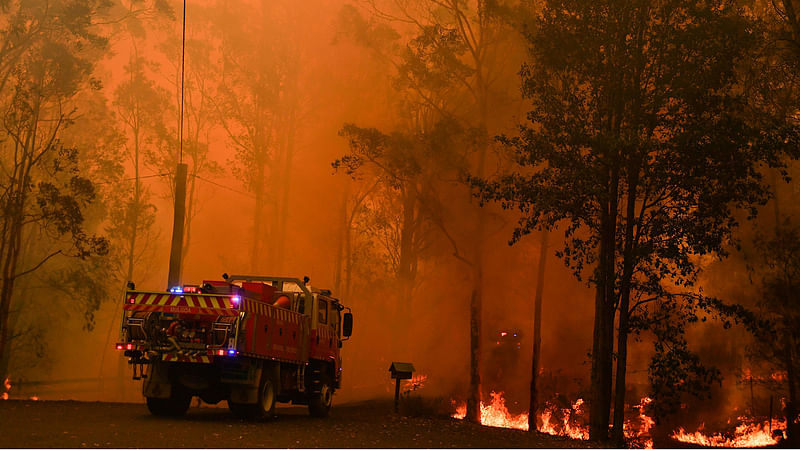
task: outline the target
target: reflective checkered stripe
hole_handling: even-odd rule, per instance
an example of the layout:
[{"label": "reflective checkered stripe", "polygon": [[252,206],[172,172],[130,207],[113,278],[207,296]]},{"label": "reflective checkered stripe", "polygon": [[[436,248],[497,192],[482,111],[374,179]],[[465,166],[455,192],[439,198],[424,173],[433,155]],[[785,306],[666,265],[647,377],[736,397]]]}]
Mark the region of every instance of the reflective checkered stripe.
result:
[{"label": "reflective checkered stripe", "polygon": [[206,355],[197,355],[191,356],[171,354],[164,354],[161,359],[166,362],[178,362],[201,363],[211,363],[211,357]]},{"label": "reflective checkered stripe", "polygon": [[181,313],[215,315],[225,315],[234,316],[238,314],[238,310],[231,307],[230,297],[226,296],[160,293],[128,291],[126,295],[123,309],[131,311],[157,311],[171,313]]},{"label": "reflective checkered stripe", "polygon": [[303,315],[283,308],[271,306],[263,302],[247,299],[246,298],[243,302],[242,310],[269,317],[269,318],[294,324],[300,324],[304,316]]}]

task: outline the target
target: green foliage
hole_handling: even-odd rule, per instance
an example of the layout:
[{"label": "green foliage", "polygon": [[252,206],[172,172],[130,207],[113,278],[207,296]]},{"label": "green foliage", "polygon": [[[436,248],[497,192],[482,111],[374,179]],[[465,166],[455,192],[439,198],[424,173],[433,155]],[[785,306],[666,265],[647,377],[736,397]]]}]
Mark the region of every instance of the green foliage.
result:
[{"label": "green foliage", "polygon": [[[108,253],[108,242],[104,237],[93,235],[84,213],[97,201],[94,183],[85,175],[81,144],[73,132],[81,121],[77,109],[81,94],[95,92],[102,84],[91,76],[94,66],[109,42],[94,25],[95,18],[108,8],[110,2],[89,0],[58,2],[28,0],[15,2],[3,10],[0,32],[4,43],[0,51],[0,165],[2,169],[0,179],[0,272],[0,378],[8,369],[11,341],[25,326],[15,329],[17,317],[10,321],[12,300],[25,300],[15,289],[15,284],[63,255],[84,259]],[[30,335],[28,341],[36,341]]]}]

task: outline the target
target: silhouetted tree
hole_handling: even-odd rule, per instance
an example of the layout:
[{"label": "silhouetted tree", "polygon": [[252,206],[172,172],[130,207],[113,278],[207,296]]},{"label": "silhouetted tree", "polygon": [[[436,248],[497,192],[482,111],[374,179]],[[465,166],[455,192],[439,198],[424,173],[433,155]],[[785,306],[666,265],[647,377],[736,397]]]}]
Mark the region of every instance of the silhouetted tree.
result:
[{"label": "silhouetted tree", "polygon": [[[794,144],[796,130],[762,116],[756,121],[740,88],[737,66],[747,61],[758,43],[758,26],[732,2],[620,1],[583,2],[550,0],[528,35],[532,61],[522,69],[523,93],[534,104],[518,137],[502,139],[514,150],[522,171],[493,182],[476,182],[484,198],[499,200],[507,207],[518,207],[523,214],[513,240],[535,229],[565,223],[567,240],[560,255],[580,278],[586,265],[594,265],[588,281],[596,287],[589,431],[593,439],[606,439],[612,400],[612,361],[617,360],[613,429],[616,443],[622,442],[628,334],[650,329],[655,335],[655,353],[649,370],[653,383],[681,379],[675,388],[700,393],[697,387],[715,378],[692,355],[682,335],[687,323],[698,320],[701,313],[735,312],[717,300],[708,298],[695,286],[698,270],[695,255],[723,255],[737,222],[733,213],[739,207],[752,212],[769,197],[758,168],[763,165],[782,167],[781,153]],[[614,352],[614,323],[619,310],[618,349]],[[656,403],[665,396],[657,389]]]},{"label": "silhouetted tree", "polygon": [[766,235],[762,233],[755,241],[755,246],[758,256],[754,269],[755,274],[759,279],[761,297],[756,300],[755,308],[757,324],[754,331],[755,339],[751,353],[753,358],[761,363],[765,362],[786,375],[784,383],[788,397],[785,407],[785,414],[788,437],[791,443],[798,443],[798,427],[795,421],[798,415],[798,390],[800,383],[800,365],[797,360],[800,353],[800,265],[800,228],[787,220],[777,226],[775,232]]}]

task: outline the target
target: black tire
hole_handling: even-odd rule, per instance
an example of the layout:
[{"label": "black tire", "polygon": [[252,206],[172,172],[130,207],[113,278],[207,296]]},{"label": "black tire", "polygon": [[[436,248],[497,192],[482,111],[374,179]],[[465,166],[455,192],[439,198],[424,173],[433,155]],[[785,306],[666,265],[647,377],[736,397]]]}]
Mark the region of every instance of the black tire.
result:
[{"label": "black tire", "polygon": [[256,407],[255,419],[261,420],[274,418],[276,414],[276,405],[277,397],[276,384],[271,376],[265,376],[261,383],[258,400]]},{"label": "black tire", "polygon": [[258,399],[255,404],[244,404],[234,403],[230,401],[228,403],[230,411],[236,416],[243,419],[254,420],[262,420],[271,419],[276,416],[276,399],[277,395],[275,383],[269,375],[263,375],[259,388]]},{"label": "black tire", "polygon": [[186,413],[193,397],[174,386],[173,385],[170,397],[166,398],[161,398],[147,397],[146,401],[148,409],[153,415],[160,416],[181,416]]},{"label": "black tire", "polygon": [[318,380],[314,380],[313,383],[312,391],[309,395],[308,402],[308,407],[310,415],[314,417],[319,417],[323,418],[328,416],[331,408],[334,390],[329,377],[325,374],[320,374]]}]

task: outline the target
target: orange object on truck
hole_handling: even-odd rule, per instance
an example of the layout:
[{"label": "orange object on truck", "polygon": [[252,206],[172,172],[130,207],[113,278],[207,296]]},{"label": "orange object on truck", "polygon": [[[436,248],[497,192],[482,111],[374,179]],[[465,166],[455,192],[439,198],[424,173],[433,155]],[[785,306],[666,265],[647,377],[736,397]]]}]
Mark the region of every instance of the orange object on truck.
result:
[{"label": "orange object on truck", "polygon": [[311,415],[322,417],[328,416],[334,392],[341,386],[342,371],[340,349],[352,333],[353,315],[330,291],[309,287],[307,278],[225,275],[221,281],[206,280],[202,284],[171,288],[169,292],[138,291],[131,283],[124,297],[121,337],[115,348],[122,350],[133,366],[133,379],[143,379],[143,394],[150,412],[156,415],[181,415],[186,412],[194,395],[211,405],[226,400],[232,413],[244,418],[261,419],[274,417],[276,401],[307,405]]}]

